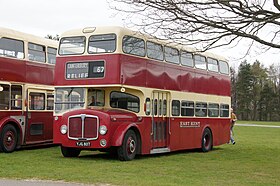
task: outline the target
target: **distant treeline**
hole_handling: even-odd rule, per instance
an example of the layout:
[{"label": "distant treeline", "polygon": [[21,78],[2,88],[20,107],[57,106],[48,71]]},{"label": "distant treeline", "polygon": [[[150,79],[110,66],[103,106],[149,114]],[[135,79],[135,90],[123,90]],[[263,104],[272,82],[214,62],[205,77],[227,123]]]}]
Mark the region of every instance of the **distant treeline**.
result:
[{"label": "distant treeline", "polygon": [[243,120],[266,121],[280,121],[280,87],[279,82],[280,78],[279,69],[280,68],[273,65],[267,68],[266,68],[257,61],[250,65],[247,61],[243,61],[238,68],[238,73],[231,67],[231,80],[232,88],[231,92],[232,98],[232,106],[239,119]]}]

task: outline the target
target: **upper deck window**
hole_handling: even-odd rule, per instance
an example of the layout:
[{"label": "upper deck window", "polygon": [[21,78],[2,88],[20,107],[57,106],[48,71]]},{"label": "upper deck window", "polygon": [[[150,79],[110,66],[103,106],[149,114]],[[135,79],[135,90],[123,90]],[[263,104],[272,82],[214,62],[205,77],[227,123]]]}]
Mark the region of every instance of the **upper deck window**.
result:
[{"label": "upper deck window", "polygon": [[57,63],[56,62],[56,55],[57,49],[49,47],[47,49],[48,59],[48,63],[53,64]]},{"label": "upper deck window", "polygon": [[229,67],[227,62],[223,61],[219,61],[220,72],[223,74],[229,74]]},{"label": "upper deck window", "polygon": [[29,60],[33,61],[42,62],[46,62],[45,46],[40,45],[31,43],[28,43],[28,54]]},{"label": "upper deck window", "polygon": [[164,52],[165,56],[165,60],[168,62],[172,63],[179,64],[179,51],[177,49],[165,46],[165,54]]},{"label": "upper deck window", "polygon": [[148,41],[147,42],[147,56],[152,59],[161,60],[162,62],[163,58],[163,49],[162,45]]},{"label": "upper deck window", "polygon": [[208,63],[208,68],[209,70],[214,72],[218,72],[218,60],[211,58],[209,58],[207,59]]},{"label": "upper deck window", "polygon": [[201,69],[205,69],[206,70],[207,69],[206,62],[206,58],[204,56],[198,55],[194,55],[195,63],[195,67]]},{"label": "upper deck window", "polygon": [[0,56],[4,56],[16,58],[21,59],[25,58],[24,57],[24,45],[23,41],[11,39],[9,38],[0,38]]},{"label": "upper deck window", "polygon": [[123,52],[129,54],[140,56],[144,57],[145,55],[145,43],[143,39],[138,38],[130,36],[124,36],[123,39]]},{"label": "upper deck window", "polygon": [[89,53],[113,53],[116,49],[116,35],[114,34],[105,34],[103,35],[94,35],[89,38],[88,54]]},{"label": "upper deck window", "polygon": [[181,54],[181,64],[185,66],[193,67],[194,66],[193,55],[192,53],[184,51],[182,51]]},{"label": "upper deck window", "polygon": [[82,36],[78,36],[76,37],[70,37],[62,38],[60,41],[59,51],[59,55],[70,55],[79,54],[83,54],[85,50],[85,44],[86,38]]}]

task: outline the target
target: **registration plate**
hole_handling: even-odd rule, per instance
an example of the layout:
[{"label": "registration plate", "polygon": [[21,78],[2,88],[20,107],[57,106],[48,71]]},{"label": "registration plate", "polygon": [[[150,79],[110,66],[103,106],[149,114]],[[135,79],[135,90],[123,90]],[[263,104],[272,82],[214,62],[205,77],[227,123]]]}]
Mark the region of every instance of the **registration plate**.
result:
[{"label": "registration plate", "polygon": [[90,142],[86,141],[78,141],[80,142],[76,142],[76,146],[83,147],[88,147],[92,144]]}]

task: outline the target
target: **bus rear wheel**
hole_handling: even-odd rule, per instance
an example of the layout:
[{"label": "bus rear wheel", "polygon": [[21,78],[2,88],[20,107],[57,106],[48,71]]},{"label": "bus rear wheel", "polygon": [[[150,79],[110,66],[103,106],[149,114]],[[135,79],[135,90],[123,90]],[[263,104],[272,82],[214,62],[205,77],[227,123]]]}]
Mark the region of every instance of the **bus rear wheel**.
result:
[{"label": "bus rear wheel", "polygon": [[78,157],[81,151],[81,150],[78,149],[65,147],[61,146],[61,152],[64,157]]},{"label": "bus rear wheel", "polygon": [[10,153],[14,151],[17,145],[18,137],[17,131],[13,125],[7,124],[9,125],[4,126],[4,127],[1,134],[0,143],[0,150],[7,153]]},{"label": "bus rear wheel", "polygon": [[211,150],[213,146],[213,143],[212,134],[209,128],[205,128],[204,132],[203,132],[201,145],[202,149],[203,152],[207,152]]},{"label": "bus rear wheel", "polygon": [[125,135],[124,139],[121,146],[120,147],[119,146],[117,151],[119,160],[124,161],[129,161],[135,158],[138,144],[135,132],[132,130],[128,130],[126,134]]}]

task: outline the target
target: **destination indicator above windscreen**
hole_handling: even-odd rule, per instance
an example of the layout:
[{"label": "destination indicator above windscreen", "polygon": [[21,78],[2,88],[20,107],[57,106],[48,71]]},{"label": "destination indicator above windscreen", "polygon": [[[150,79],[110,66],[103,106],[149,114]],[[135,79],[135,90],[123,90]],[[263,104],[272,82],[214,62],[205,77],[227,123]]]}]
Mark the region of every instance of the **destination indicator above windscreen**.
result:
[{"label": "destination indicator above windscreen", "polygon": [[100,78],[104,77],[105,72],[105,68],[104,61],[86,61],[84,62],[68,62],[66,65],[66,79],[77,79],[96,78]]}]

